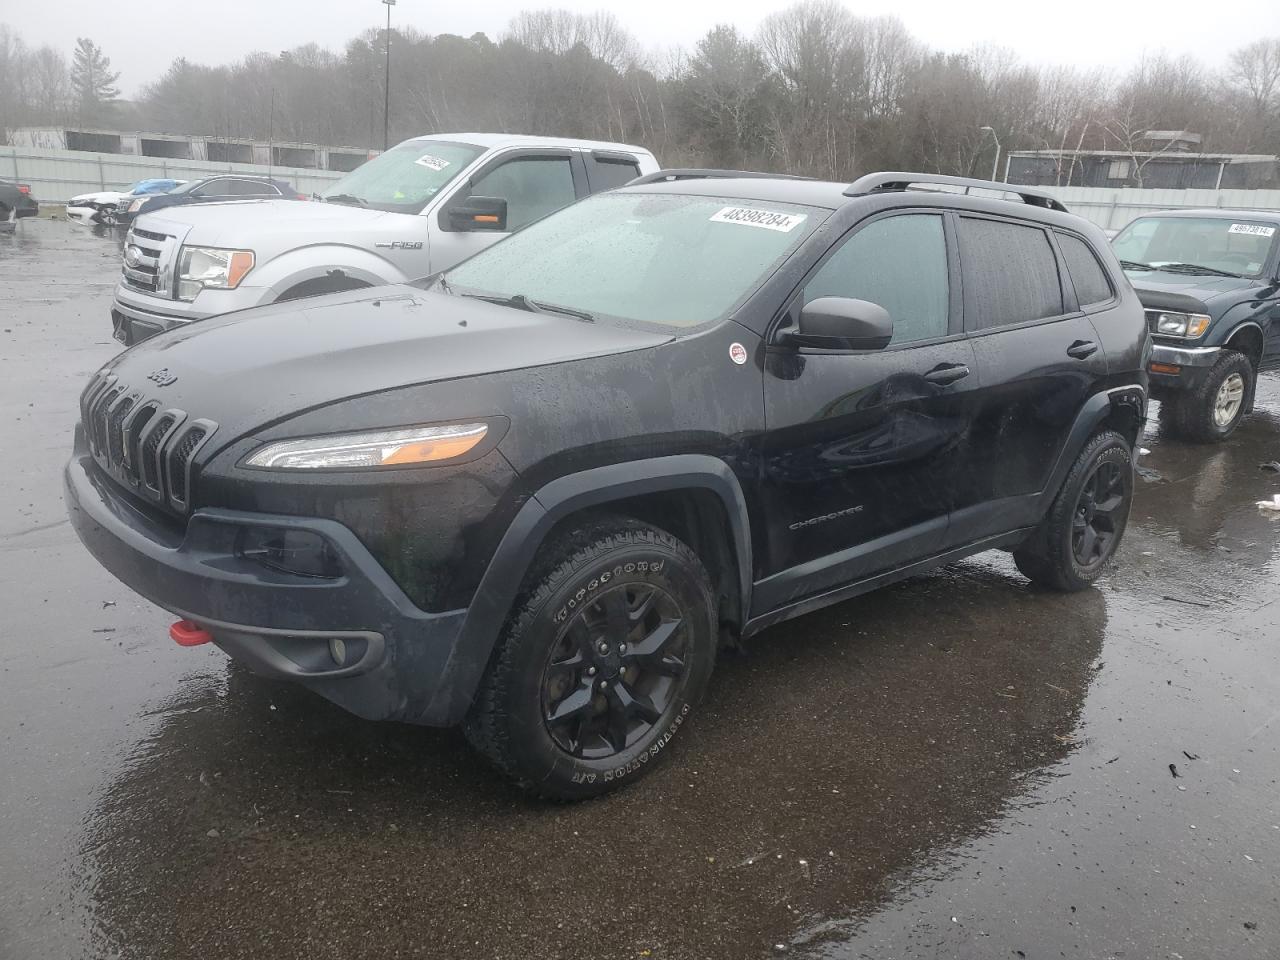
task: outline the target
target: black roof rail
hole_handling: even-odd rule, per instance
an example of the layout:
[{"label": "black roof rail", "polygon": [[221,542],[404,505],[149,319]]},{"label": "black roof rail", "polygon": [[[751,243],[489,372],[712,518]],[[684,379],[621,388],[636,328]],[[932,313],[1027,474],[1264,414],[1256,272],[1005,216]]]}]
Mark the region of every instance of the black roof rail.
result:
[{"label": "black roof rail", "polygon": [[628,182],[626,186],[694,179],[724,179],[728,178],[802,180],[810,180],[814,178],[793,175],[753,171],[701,168],[674,168],[660,170],[654,173],[643,175]]},{"label": "black roof rail", "polygon": [[979,189],[1017,195],[1027,204],[1061,212],[1068,212],[1066,207],[1057,199],[1045,192],[1020,185],[970,178],[933,174],[901,172],[880,172],[864,175],[845,189],[844,196],[857,196],[880,192],[906,191],[916,184],[934,184],[965,188],[966,194],[971,189]]}]

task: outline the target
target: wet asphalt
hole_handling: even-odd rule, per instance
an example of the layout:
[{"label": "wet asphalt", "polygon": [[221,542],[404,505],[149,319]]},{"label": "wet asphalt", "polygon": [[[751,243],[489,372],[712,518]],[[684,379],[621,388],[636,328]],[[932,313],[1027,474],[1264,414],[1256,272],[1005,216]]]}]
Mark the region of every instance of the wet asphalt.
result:
[{"label": "wet asphalt", "polygon": [[364,722],[295,687],[250,675],[212,648],[179,649],[165,637],[170,616],[133,595],[90,559],[65,521],[60,480],[83,383],[115,351],[107,311],[119,259],[114,237],[64,222],[39,220],[0,240],[0,823],[0,958],[693,958],[803,957],[824,958],[1271,958],[1280,953],[1280,521],[1254,504],[1280,492],[1280,476],[1258,466],[1280,458],[1280,379],[1263,380],[1258,411],[1227,444],[1200,448],[1162,439],[1152,408],[1132,522],[1115,566],[1095,590],[1067,597],[1032,590],[1004,554],[989,554],[775,628],[719,663],[710,696],[669,765],[624,792],[578,806],[536,804],[514,793],[476,761],[457,732]]}]

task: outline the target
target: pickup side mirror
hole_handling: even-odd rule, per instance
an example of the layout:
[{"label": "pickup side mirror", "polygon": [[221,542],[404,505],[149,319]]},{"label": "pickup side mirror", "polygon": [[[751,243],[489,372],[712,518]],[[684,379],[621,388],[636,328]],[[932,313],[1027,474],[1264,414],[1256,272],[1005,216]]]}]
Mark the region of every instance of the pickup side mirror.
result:
[{"label": "pickup side mirror", "polygon": [[470,196],[449,209],[449,222],[456,231],[471,232],[487,231],[502,232],[507,231],[507,202],[505,198],[477,196]]},{"label": "pickup side mirror", "polygon": [[879,350],[887,346],[893,337],[893,322],[887,310],[875,303],[858,299],[838,297],[820,297],[803,306],[799,316],[798,329],[790,334],[788,338],[799,345],[825,349],[858,350]]}]

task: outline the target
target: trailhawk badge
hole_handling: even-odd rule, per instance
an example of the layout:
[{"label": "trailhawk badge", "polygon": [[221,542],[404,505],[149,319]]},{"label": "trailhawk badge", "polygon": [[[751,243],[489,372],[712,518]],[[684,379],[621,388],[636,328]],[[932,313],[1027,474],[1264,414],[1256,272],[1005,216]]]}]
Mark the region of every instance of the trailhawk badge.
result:
[{"label": "trailhawk badge", "polygon": [[729,354],[732,361],[739,366],[747,363],[748,355],[746,348],[740,343],[734,342],[729,349]]}]

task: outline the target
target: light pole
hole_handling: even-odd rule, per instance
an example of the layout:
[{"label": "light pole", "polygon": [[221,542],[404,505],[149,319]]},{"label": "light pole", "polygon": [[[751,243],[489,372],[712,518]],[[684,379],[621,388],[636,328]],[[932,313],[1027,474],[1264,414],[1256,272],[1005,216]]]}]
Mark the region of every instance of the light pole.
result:
[{"label": "light pole", "polygon": [[391,27],[391,8],[396,4],[396,0],[380,0],[387,8],[387,22],[385,38],[384,102],[384,152],[389,148],[389,94]]},{"label": "light pole", "polygon": [[1001,145],[994,129],[990,126],[984,126],[980,127],[980,131],[990,133],[995,144],[996,150],[992,166],[991,181],[997,181],[998,167],[1001,151]]}]

